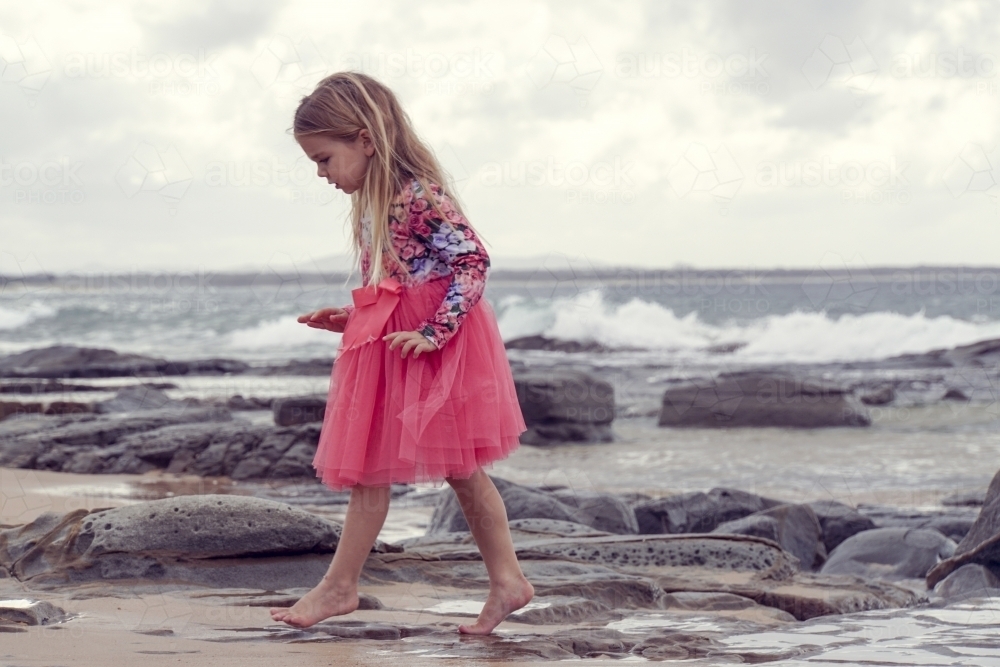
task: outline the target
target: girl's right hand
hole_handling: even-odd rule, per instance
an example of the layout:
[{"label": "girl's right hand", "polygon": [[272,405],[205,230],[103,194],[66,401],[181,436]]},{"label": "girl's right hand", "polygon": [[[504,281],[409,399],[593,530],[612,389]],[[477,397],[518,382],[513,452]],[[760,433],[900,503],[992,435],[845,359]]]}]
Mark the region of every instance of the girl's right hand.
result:
[{"label": "girl's right hand", "polygon": [[342,308],[325,308],[299,316],[297,321],[313,328],[323,329],[338,333],[343,333],[349,315],[348,311]]}]

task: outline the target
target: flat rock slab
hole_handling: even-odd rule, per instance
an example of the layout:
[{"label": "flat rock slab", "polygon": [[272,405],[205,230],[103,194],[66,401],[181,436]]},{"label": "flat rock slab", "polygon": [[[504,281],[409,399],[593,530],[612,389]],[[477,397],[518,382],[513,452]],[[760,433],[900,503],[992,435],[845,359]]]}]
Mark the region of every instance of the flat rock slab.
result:
[{"label": "flat rock slab", "polygon": [[845,388],[820,378],[796,376],[778,371],[743,371],[721,374],[713,378],[698,380],[664,391],[658,425],[673,427],[790,427],[810,428],[846,426],[869,426],[871,421],[867,408]]},{"label": "flat rock slab", "polygon": [[[724,593],[741,596],[757,604],[772,607],[801,620],[817,616],[914,605],[922,599],[916,592],[889,582],[865,580],[855,576],[815,574],[797,571],[792,565],[793,559],[768,540],[743,536],[687,535],[642,538],[617,536],[584,541],[568,539],[544,541],[517,546],[521,567],[536,589],[536,595],[580,597],[600,602],[612,609],[666,609],[677,602],[666,595],[679,592]],[[451,553],[425,554],[414,552],[370,556],[364,571],[372,582],[422,582],[437,586],[488,588],[487,576],[475,550],[457,550]],[[697,558],[706,558],[706,563],[697,563]]]}]

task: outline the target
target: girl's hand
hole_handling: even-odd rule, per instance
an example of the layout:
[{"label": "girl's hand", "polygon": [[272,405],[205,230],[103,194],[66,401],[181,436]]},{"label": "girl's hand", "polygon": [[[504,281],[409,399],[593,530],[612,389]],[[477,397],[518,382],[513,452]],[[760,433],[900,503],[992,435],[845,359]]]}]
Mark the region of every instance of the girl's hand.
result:
[{"label": "girl's hand", "polygon": [[395,349],[397,346],[402,345],[402,350],[401,357],[405,358],[409,351],[413,350],[413,358],[416,359],[421,352],[429,352],[439,349],[432,342],[420,333],[416,331],[396,331],[388,334],[382,338],[390,341],[389,350]]},{"label": "girl's hand", "polygon": [[348,311],[342,308],[325,308],[299,316],[296,320],[300,323],[304,323],[313,328],[323,329],[334,332],[343,333],[349,315]]}]

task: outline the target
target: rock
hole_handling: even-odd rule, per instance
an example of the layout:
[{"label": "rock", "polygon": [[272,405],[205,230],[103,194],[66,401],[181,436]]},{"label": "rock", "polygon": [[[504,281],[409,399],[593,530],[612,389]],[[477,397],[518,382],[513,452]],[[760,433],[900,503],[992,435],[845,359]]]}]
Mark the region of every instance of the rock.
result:
[{"label": "rock", "polygon": [[531,335],[517,338],[506,341],[504,345],[506,349],[558,351],[571,353],[586,352],[606,352],[611,349],[595,341],[582,342],[573,340],[563,340],[551,338],[540,335]]},{"label": "rock", "polygon": [[[82,509],[67,513],[45,512],[25,526],[0,531],[0,565],[21,581],[50,586],[80,581],[131,579],[171,579],[173,574],[189,580],[191,569],[201,569],[201,580],[226,580],[225,567],[254,570],[270,558],[332,553],[337,547],[341,529],[340,525],[282,503],[252,497],[211,494],[154,500],[115,508],[89,511]],[[379,542],[372,548],[377,552],[399,551],[396,547]],[[261,587],[261,583],[246,581],[246,587]]]},{"label": "rock", "polygon": [[565,489],[553,491],[552,495],[565,504],[576,509],[574,515],[578,521],[598,531],[619,534],[637,534],[638,528],[634,511],[625,501],[614,494]]},{"label": "rock", "polygon": [[127,414],[100,415],[96,414],[81,414],[34,417],[30,420],[17,419],[0,422],[0,440],[4,445],[0,450],[0,466],[19,468],[36,468],[63,471],[63,466],[77,454],[113,444],[123,437],[176,424],[231,421],[231,414],[227,411],[215,409],[190,409],[182,411],[167,409],[163,410],[150,410]]},{"label": "rock", "polygon": [[866,390],[860,396],[860,400],[863,404],[877,406],[886,405],[895,400],[896,394],[893,385],[889,384],[884,384],[877,387]]},{"label": "rock", "polygon": [[[85,384],[65,383],[50,379],[44,380],[27,378],[29,379],[0,381],[0,394],[19,394],[25,396],[33,396],[38,394],[79,392],[108,391],[109,387]],[[174,385],[166,388],[176,388]]]},{"label": "rock", "polygon": [[171,399],[161,390],[143,385],[137,385],[120,389],[112,399],[93,404],[93,411],[102,414],[121,412],[130,412],[142,410],[159,410],[163,409],[184,410],[196,406],[198,402],[184,401]]},{"label": "rock", "polygon": [[[612,534],[597,530],[585,525],[573,522],[543,519],[516,519],[508,521],[513,542],[517,544],[536,541],[540,539],[569,537],[578,538],[605,537]],[[466,547],[474,547],[476,543],[470,532],[466,531],[432,533],[400,540],[396,543],[409,551],[417,551],[421,553],[448,553]]]},{"label": "rock", "polygon": [[0,401],[0,420],[19,415],[38,414],[43,413],[44,409],[43,404],[36,402],[29,403],[12,401]]},{"label": "rock", "polygon": [[978,510],[970,507],[948,507],[937,510],[920,510],[913,508],[860,503],[857,510],[874,521],[876,527],[895,527],[928,528],[936,530],[958,543],[968,532],[975,520]]},{"label": "rock", "polygon": [[968,563],[957,568],[936,584],[933,591],[949,601],[972,597],[997,597],[1000,593],[1000,577],[981,565],[973,563]]},{"label": "rock", "polygon": [[[578,597],[597,601],[617,611],[636,609],[659,610],[694,605],[695,594],[728,593],[786,613],[800,620],[824,615],[909,606],[923,599],[912,590],[889,582],[865,581],[854,576],[817,574],[796,571],[793,558],[769,540],[745,536],[680,535],[676,536],[615,536],[591,545],[591,540],[551,540],[519,545],[517,551],[522,570],[535,587],[537,597],[552,596]],[[369,555],[363,575],[370,585],[423,582],[442,596],[447,587],[487,590],[488,576],[475,548],[430,556],[419,552]],[[718,601],[720,605],[737,606],[729,597],[729,602]],[[568,555],[574,544],[579,550],[575,556]],[[787,619],[783,614],[772,614],[771,619]]]},{"label": "rock", "polygon": [[940,500],[940,504],[951,507],[981,507],[985,501],[987,490],[985,487],[978,489],[970,489],[954,493],[944,497]]},{"label": "rock", "polygon": [[942,560],[950,557],[955,552],[955,543],[934,530],[917,528],[889,527],[872,529],[858,533],[847,539],[832,551],[820,572],[824,574],[849,574],[871,579],[897,580],[902,579],[922,578]]},{"label": "rock", "polygon": [[826,549],[821,540],[821,527],[817,516],[808,505],[794,504],[783,504],[734,520],[721,524],[710,532],[715,533],[753,535],[770,539],[779,544],[786,551],[794,555],[799,561],[799,566],[805,570],[813,570],[821,566],[827,555]]},{"label": "rock", "polygon": [[[509,615],[506,621],[541,625],[548,624],[570,624],[584,621],[607,620],[621,617],[606,605],[597,601],[579,597],[555,595],[557,596],[535,596],[527,606]],[[423,611],[441,615],[477,617],[482,609],[482,601],[460,600],[441,603]]]},{"label": "rock", "polygon": [[[638,530],[634,514],[625,502],[612,494],[603,494],[587,492],[577,493],[567,492],[560,495],[516,484],[500,478],[491,477],[504,502],[509,520],[528,519],[545,519],[583,524],[597,530],[619,534],[633,534]],[[468,531],[468,525],[457,498],[454,492],[446,492],[440,496],[429,524],[427,534]]]},{"label": "rock", "polygon": [[950,386],[942,396],[942,400],[951,400],[964,402],[970,400],[970,398],[963,390]]},{"label": "rock", "polygon": [[958,544],[953,555],[933,568],[927,575],[927,587],[931,588],[957,568],[969,563],[981,565],[1000,575],[1000,470],[991,480],[984,499],[984,503],[968,533]]},{"label": "rock", "polygon": [[532,536],[534,540],[545,536],[560,537],[593,537],[609,535],[609,533],[580,523],[546,519],[530,519],[517,519],[509,521],[509,526],[512,532],[517,532],[526,536]]},{"label": "rock", "polygon": [[1000,362],[1000,339],[989,339],[966,345],[958,346],[945,352],[944,357],[955,366],[996,367]]},{"label": "rock", "polygon": [[742,518],[751,514],[783,504],[783,501],[766,498],[740,490],[715,487],[707,493],[696,491],[636,503],[633,507],[640,534],[685,533],[708,533],[724,522]]},{"label": "rock", "polygon": [[92,404],[68,401],[55,401],[48,404],[43,414],[50,415],[79,414],[94,412]]},{"label": "rock", "polygon": [[871,422],[866,408],[844,387],[825,380],[790,375],[775,371],[742,371],[722,374],[712,379],[699,380],[664,392],[658,425],[673,427],[763,427],[769,426],[810,428],[836,426],[868,426]]},{"label": "rock", "polygon": [[595,378],[581,371],[552,369],[544,371],[530,371],[513,374],[520,407],[528,430],[520,436],[521,443],[532,445],[547,445],[562,442],[612,442],[614,438],[610,426],[615,414],[614,390],[610,383]]},{"label": "rock", "polygon": [[19,425],[15,419],[0,423],[0,439],[5,445],[0,451],[0,466],[98,474],[138,474],[158,469],[176,473],[229,477],[235,480],[258,479],[316,479],[312,462],[318,441],[320,424],[280,427],[232,420],[231,414],[225,409],[192,409],[183,410],[165,409],[103,415],[69,415],[38,418]]},{"label": "rock", "polygon": [[236,411],[260,410],[271,409],[275,399],[255,397],[246,398],[239,394],[236,394],[227,399],[225,405],[228,409]]},{"label": "rock", "polygon": [[863,515],[854,509],[840,502],[831,500],[821,500],[808,503],[820,522],[824,546],[828,554],[834,550],[838,545],[851,536],[863,531],[872,529],[877,527],[872,519]]},{"label": "rock", "polygon": [[0,600],[0,624],[21,624],[31,626],[52,624],[66,620],[69,616],[63,609],[47,601],[43,601],[24,599]]},{"label": "rock", "polygon": [[330,376],[334,361],[333,357],[304,360],[292,360],[282,365],[269,365],[251,368],[246,372],[250,374],[264,376]]},{"label": "rock", "polygon": [[533,599],[528,608],[516,612],[509,617],[511,621],[536,625],[579,623],[585,621],[607,620],[621,616],[601,602],[580,597],[564,596],[541,596]]},{"label": "rock", "polygon": [[187,361],[174,361],[134,354],[121,354],[110,349],[96,348],[85,348],[69,345],[58,345],[28,351],[0,358],[0,377],[21,378],[80,378],[181,375],[196,374],[200,375],[242,373],[248,369],[250,365],[240,361],[221,359],[211,359]]},{"label": "rock", "polygon": [[544,540],[522,543],[517,550],[518,554],[542,554],[609,566],[643,569],[666,566],[704,567],[732,570],[769,571],[774,578],[785,578],[797,569],[797,563],[777,544],[770,540],[744,535],[693,535],[617,536],[582,539],[572,538]]},{"label": "rock", "polygon": [[323,422],[327,400],[327,396],[318,394],[314,395],[293,397],[275,399],[272,403],[272,408],[275,424],[282,426],[289,426],[314,422]]}]

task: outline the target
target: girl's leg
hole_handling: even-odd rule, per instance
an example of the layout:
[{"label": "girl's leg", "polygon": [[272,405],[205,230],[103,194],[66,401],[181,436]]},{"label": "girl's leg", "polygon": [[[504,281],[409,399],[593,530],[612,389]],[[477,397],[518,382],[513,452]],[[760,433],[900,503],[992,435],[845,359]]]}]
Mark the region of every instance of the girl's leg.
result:
[{"label": "girl's leg", "polygon": [[460,632],[468,634],[488,634],[512,612],[526,605],[533,597],[534,589],[524,576],[517,560],[507,520],[506,510],[501,497],[493,482],[481,468],[468,479],[448,479],[458,498],[476,543],[481,552],[490,580],[490,593],[482,611],[475,624],[459,626]]},{"label": "girl's leg", "polygon": [[272,619],[298,627],[308,627],[330,616],[347,614],[355,610],[359,603],[357,591],[358,581],[365,562],[386,518],[390,497],[390,487],[372,487],[354,486],[352,490],[341,537],[328,571],[319,584],[310,591],[290,608],[280,607],[270,608]]}]

